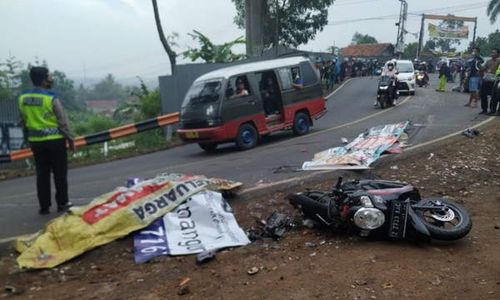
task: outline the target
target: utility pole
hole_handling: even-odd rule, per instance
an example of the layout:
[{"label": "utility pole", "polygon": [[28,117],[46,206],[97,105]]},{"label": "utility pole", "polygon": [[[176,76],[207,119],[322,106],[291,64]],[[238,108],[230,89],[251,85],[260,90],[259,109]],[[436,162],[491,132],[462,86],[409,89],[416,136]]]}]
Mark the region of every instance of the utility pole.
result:
[{"label": "utility pole", "polygon": [[416,59],[420,59],[421,54],[422,50],[423,43],[424,27],[425,18],[425,14],[422,14],[421,25],[419,36],[419,39],[417,48]]},{"label": "utility pole", "polygon": [[263,39],[264,31],[264,11],[262,11],[266,8],[265,4],[265,0],[245,0],[245,10],[246,18],[245,22],[246,36],[246,48],[247,56],[251,57],[260,56],[262,53],[264,46],[264,37]]},{"label": "utility pole", "polygon": [[406,33],[406,29],[405,28],[407,19],[408,9],[408,5],[406,1],[407,0],[399,0],[401,3],[400,9],[400,13],[399,22],[395,24],[398,26],[398,30],[396,46],[396,52],[398,56],[399,59],[404,50],[404,37]]}]

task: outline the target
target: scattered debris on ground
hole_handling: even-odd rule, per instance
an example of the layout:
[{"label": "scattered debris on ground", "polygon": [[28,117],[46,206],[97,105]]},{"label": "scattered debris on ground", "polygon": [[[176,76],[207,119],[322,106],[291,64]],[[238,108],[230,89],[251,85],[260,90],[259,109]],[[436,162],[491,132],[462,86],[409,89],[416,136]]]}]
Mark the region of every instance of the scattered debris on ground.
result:
[{"label": "scattered debris on ground", "polygon": [[[500,202],[500,156],[496,154],[500,148],[500,125],[495,121],[483,128],[472,144],[466,136],[459,136],[450,141],[424,149],[405,154],[399,158],[379,162],[373,170],[349,173],[349,179],[365,177],[384,178],[405,181],[417,186],[424,197],[433,195],[449,198],[461,204],[471,212],[474,226],[470,234],[462,240],[449,244],[433,243],[395,242],[365,239],[353,236],[308,228],[299,223],[278,240],[263,238],[246,246],[217,252],[217,257],[204,264],[197,265],[192,256],[159,256],[140,266],[133,263],[133,240],[129,236],[105,245],[52,269],[27,272],[19,270],[15,261],[17,254],[10,244],[0,246],[0,280],[3,290],[0,297],[16,299],[65,299],[69,297],[83,299],[221,299],[414,299],[499,299],[500,289],[498,245],[500,245],[500,217],[497,212]],[[286,188],[244,201],[235,198],[230,203],[240,226],[247,229],[255,226],[256,220],[262,220],[276,212],[295,219],[299,217],[285,198],[287,194],[308,188],[321,190],[328,189],[333,185],[333,175],[291,189]]]}]

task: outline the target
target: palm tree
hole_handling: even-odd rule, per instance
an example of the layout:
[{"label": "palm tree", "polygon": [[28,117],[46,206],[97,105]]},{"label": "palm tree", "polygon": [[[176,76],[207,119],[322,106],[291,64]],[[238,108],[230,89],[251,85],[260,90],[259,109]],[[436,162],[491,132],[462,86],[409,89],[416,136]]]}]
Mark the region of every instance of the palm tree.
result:
[{"label": "palm tree", "polygon": [[487,8],[487,13],[490,18],[490,20],[492,24],[495,23],[497,17],[500,13],[500,0],[491,0]]}]

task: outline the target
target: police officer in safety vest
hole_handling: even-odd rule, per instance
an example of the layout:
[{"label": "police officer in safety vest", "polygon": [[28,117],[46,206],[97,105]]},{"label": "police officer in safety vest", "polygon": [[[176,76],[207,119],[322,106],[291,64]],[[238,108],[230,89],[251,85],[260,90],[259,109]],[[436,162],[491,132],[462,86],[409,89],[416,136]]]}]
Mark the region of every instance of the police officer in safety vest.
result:
[{"label": "police officer in safety vest", "polygon": [[72,205],[68,200],[67,167],[67,154],[66,141],[68,141],[70,149],[74,151],[74,142],[70,134],[67,120],[60,100],[55,93],[50,91],[53,81],[48,69],[45,67],[32,67],[30,71],[30,77],[35,87],[33,90],[25,92],[19,96],[18,103],[25,134],[34,155],[36,170],[36,176],[37,194],[40,207],[39,214],[48,214],[51,204],[51,185],[50,176],[52,171],[54,175],[54,181],[56,190],[55,197],[59,212],[65,211]]}]

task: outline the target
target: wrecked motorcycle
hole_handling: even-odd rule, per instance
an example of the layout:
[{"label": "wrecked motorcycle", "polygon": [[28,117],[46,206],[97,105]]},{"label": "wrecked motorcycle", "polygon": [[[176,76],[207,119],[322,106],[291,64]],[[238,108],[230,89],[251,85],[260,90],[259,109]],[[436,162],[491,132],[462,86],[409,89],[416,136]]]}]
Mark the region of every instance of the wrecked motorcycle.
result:
[{"label": "wrecked motorcycle", "polygon": [[411,237],[429,240],[433,239],[447,241],[457,240],[468,234],[472,227],[472,221],[467,211],[460,205],[443,198],[421,198],[418,189],[413,186],[402,182],[381,180],[356,180],[343,183],[341,176],[335,187],[329,192],[309,190],[301,193],[289,194],[287,197],[292,205],[299,208],[302,212],[305,225],[323,226],[340,231],[355,232],[362,236],[376,235],[397,239]]}]

